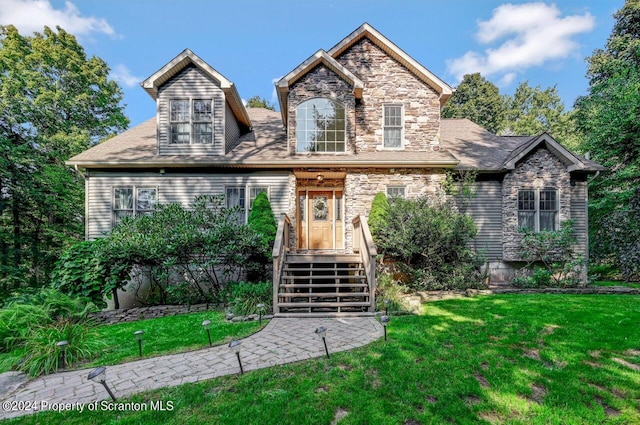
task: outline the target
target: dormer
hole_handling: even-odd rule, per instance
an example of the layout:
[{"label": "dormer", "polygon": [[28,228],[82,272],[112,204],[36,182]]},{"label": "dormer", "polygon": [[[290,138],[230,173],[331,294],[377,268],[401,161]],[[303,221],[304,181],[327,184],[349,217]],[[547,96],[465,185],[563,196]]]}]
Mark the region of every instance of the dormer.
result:
[{"label": "dormer", "polygon": [[159,155],[224,155],[234,147],[239,137],[250,130],[251,123],[245,108],[234,84],[190,50],[186,49],[140,84],[157,103],[157,147]]}]

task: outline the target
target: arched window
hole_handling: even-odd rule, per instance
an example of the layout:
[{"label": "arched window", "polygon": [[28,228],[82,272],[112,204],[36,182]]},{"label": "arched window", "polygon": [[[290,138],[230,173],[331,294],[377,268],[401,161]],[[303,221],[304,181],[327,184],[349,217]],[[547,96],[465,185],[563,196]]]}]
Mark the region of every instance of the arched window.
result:
[{"label": "arched window", "polygon": [[297,141],[296,148],[297,152],[344,152],[346,136],[345,131],[346,127],[344,106],[340,103],[331,99],[323,98],[316,98],[300,103],[297,108],[296,123],[296,133]]}]

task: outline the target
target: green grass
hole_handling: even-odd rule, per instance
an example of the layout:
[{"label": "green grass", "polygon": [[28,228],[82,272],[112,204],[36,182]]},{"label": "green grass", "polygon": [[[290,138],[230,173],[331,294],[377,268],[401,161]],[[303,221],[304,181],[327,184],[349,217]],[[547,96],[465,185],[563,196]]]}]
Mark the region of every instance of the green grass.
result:
[{"label": "green grass", "polygon": [[640,283],[636,282],[613,281],[612,281],[611,280],[607,281],[595,281],[591,284],[594,286],[621,286],[635,288],[640,288]]},{"label": "green grass", "polygon": [[137,402],[172,401],[173,411],[55,413],[49,412],[18,419],[15,423],[80,424],[95,423],[142,424],[330,424],[338,413],[346,414],[339,424],[464,424],[487,423],[523,424],[640,424],[640,372],[640,338],[636,325],[640,320],[640,299],[634,296],[570,295],[504,295],[440,301],[425,305],[423,316],[393,317],[388,329],[389,342],[380,341],[350,352],[333,354],[330,359],[323,358],[187,385],[142,393],[127,400]]},{"label": "green grass", "polygon": [[[179,315],[97,327],[98,339],[104,343],[104,348],[99,352],[97,357],[87,363],[79,364],[72,364],[72,368],[86,368],[99,365],[105,366],[139,359],[138,343],[134,338],[133,333],[138,330],[144,330],[143,349],[143,356],[147,357],[202,348],[208,345],[208,340],[206,332],[201,324],[205,320],[211,320],[210,332],[213,344],[219,344],[250,335],[259,329],[258,322],[251,322],[229,323],[224,320],[224,313],[213,311],[209,311],[182,315]],[[21,357],[23,350],[19,349],[12,352],[0,354],[0,373],[9,370]]]}]

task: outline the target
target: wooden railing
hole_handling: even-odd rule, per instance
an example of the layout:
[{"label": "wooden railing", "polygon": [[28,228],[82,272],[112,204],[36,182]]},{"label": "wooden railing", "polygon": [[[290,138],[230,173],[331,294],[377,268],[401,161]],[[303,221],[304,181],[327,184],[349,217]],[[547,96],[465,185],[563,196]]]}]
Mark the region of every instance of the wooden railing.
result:
[{"label": "wooden railing", "polygon": [[286,255],[290,250],[289,240],[291,221],[287,215],[283,213],[278,222],[277,231],[272,254],[273,262],[273,314],[278,313],[278,288],[281,280],[282,270]]},{"label": "wooden railing", "polygon": [[375,309],[376,267],[376,262],[377,250],[369,229],[366,220],[363,216],[356,216],[353,220],[353,247],[354,253],[359,253],[364,266],[369,288],[371,304],[370,310],[372,313]]}]

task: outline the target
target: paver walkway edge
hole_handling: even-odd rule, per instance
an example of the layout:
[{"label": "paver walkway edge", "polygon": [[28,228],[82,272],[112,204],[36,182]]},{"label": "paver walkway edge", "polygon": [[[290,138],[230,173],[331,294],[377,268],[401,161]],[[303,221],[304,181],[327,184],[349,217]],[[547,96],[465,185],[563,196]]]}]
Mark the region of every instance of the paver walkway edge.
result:
[{"label": "paver walkway edge", "polygon": [[[326,340],[330,353],[348,350],[369,344],[383,336],[383,328],[374,317],[350,317],[346,318],[275,318],[261,331],[242,340],[241,356],[244,372],[308,359],[325,355],[324,346],[314,332],[317,327],[324,326],[328,329]],[[225,375],[239,373],[237,357],[224,345],[189,352],[155,357],[106,367],[107,383],[119,399],[144,391],[210,379]],[[14,417],[49,409],[60,403],[75,403],[82,405],[109,398],[106,392],[100,383],[95,383],[87,379],[90,369],[83,369],[46,375],[29,381],[3,397],[0,419]],[[24,409],[26,403],[32,409]],[[13,411],[12,407],[22,407]]]}]

